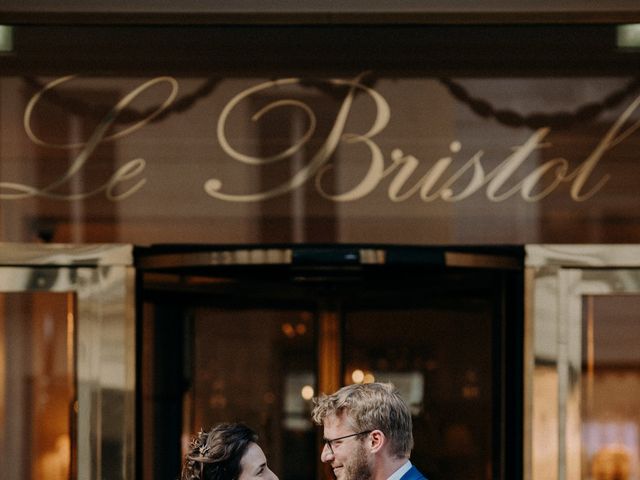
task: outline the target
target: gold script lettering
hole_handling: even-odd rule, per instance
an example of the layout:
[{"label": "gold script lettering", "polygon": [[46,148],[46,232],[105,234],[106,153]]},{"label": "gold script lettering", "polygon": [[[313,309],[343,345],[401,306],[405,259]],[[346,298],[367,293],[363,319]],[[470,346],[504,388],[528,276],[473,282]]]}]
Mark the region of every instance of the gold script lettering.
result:
[{"label": "gold script lettering", "polygon": [[[375,138],[389,123],[391,116],[389,104],[379,92],[363,84],[359,78],[326,80],[329,84],[350,87],[337,112],[334,122],[322,144],[307,163],[282,183],[271,189],[255,193],[235,194],[224,192],[221,178],[211,178],[204,183],[204,191],[213,198],[234,202],[250,202],[261,201],[294,191],[312,179],[319,196],[335,202],[347,202],[362,199],[380,186],[383,179],[390,179],[386,194],[392,202],[403,202],[417,195],[424,202],[436,201],[459,202],[481,193],[491,202],[502,202],[517,195],[527,202],[537,202],[552,194],[562,183],[570,183],[569,194],[576,203],[586,201],[602,190],[611,177],[608,173],[591,180],[597,167],[607,152],[640,129],[640,119],[627,126],[631,117],[640,107],[640,97],[636,98],[623,112],[584,161],[571,171],[568,159],[560,157],[550,159],[527,170],[527,163],[534,152],[551,146],[547,139],[551,128],[541,128],[532,133],[522,144],[514,146],[511,153],[489,172],[483,164],[484,150],[475,151],[461,166],[454,166],[454,155],[460,153],[462,146],[456,139],[449,146],[450,154],[439,158],[420,174],[421,160],[397,148],[391,149],[389,165]],[[23,121],[26,134],[35,145],[51,149],[77,150],[67,171],[44,188],[16,182],[0,182],[0,199],[20,199],[38,197],[70,201],[80,200],[102,193],[110,200],[117,201],[130,197],[144,186],[145,159],[139,158],[130,160],[113,172],[105,182],[91,190],[69,193],[60,191],[84,168],[100,144],[122,138],[141,129],[170,106],[177,96],[178,84],[174,78],[164,76],[145,81],[121,98],[104,117],[86,141],[74,143],[53,143],[37,136],[32,127],[35,109],[45,93],[75,78],[69,75],[52,81],[30,99],[25,110]],[[245,154],[233,148],[226,137],[228,118],[240,103],[263,90],[303,83],[297,77],[260,83],[237,94],[226,104],[218,120],[216,134],[222,150],[232,159],[258,168],[290,158],[307,145],[316,130],[317,120],[313,109],[306,103],[293,99],[273,101],[250,117],[254,121],[259,121],[272,110],[282,108],[300,109],[306,120],[306,128],[292,144],[271,156],[259,157]],[[364,149],[367,167],[362,176],[354,179],[354,185],[341,192],[327,192],[322,181],[334,166],[334,154],[339,147]],[[162,103],[151,113],[127,128],[111,133],[115,119],[142,93],[162,83],[171,89]],[[363,133],[344,131],[352,111],[356,92],[361,92],[374,103],[371,126]],[[523,173],[515,180],[517,172]]]},{"label": "gold script lettering", "polygon": [[[0,182],[0,199],[20,199],[34,197],[40,197],[59,200],[73,201],[87,198],[104,191],[107,198],[113,201],[125,199],[140,189],[146,181],[143,177],[133,185],[117,193],[117,188],[123,182],[133,179],[144,171],[145,161],[139,158],[130,161],[118,169],[105,183],[90,191],[74,193],[55,192],[74,177],[85,165],[99,144],[126,136],[142,128],[163,111],[174,101],[178,90],[177,81],[170,77],[158,77],[143,83],[124,96],[118,102],[105,116],[92,133],[87,142],[56,144],[43,140],[36,135],[31,127],[33,111],[45,92],[73,79],[75,76],[66,76],[52,81],[30,99],[25,110],[23,121],[26,133],[32,142],[42,147],[69,150],[81,148],[66,172],[59,178],[48,185],[42,188],[14,182]],[[168,83],[171,89],[164,102],[154,111],[138,122],[127,128],[107,136],[108,131],[119,114],[139,95],[153,86],[162,83]]]},{"label": "gold script lettering", "polygon": [[[222,180],[215,178],[207,180],[204,186],[205,191],[211,196],[222,200],[240,202],[251,202],[265,200],[295,190],[316,174],[316,188],[321,195],[334,201],[347,201],[361,198],[375,188],[382,177],[384,161],[381,149],[370,139],[387,126],[390,116],[388,104],[379,93],[364,85],[357,78],[353,80],[329,80],[331,84],[350,86],[349,91],[341,105],[333,125],[326,139],[307,165],[302,168],[284,183],[270,190],[256,193],[235,195],[222,192]],[[228,117],[233,109],[241,102],[257,92],[279,86],[297,84],[301,82],[297,77],[266,82],[246,90],[237,95],[225,106],[219,118],[217,129],[218,139],[222,148],[231,158],[251,165],[262,165],[287,158],[294,154],[307,142],[314,132],[316,120],[312,109],[302,102],[295,100],[287,100],[274,102],[252,116],[252,120],[257,120],[265,112],[277,107],[286,106],[302,108],[309,121],[308,128],[298,141],[284,151],[269,157],[254,157],[242,154],[231,147],[226,138],[225,129]],[[361,182],[350,191],[340,194],[329,194],[322,189],[321,182],[322,176],[332,167],[328,163],[340,142],[348,144],[364,143],[371,155],[371,163],[367,173]],[[344,128],[353,104],[354,94],[358,88],[372,97],[377,109],[376,117],[369,131],[363,134],[344,133]]]},{"label": "gold script lettering", "polygon": [[[485,170],[482,160],[485,153],[481,150],[475,152],[463,165],[448,173],[453,165],[453,156],[438,158],[416,182],[410,179],[417,174],[422,161],[396,147],[390,153],[390,164],[386,165],[384,154],[373,138],[389,124],[390,108],[384,96],[355,80],[330,80],[333,84],[350,86],[350,90],[342,103],[328,137],[309,163],[280,185],[268,191],[245,194],[224,194],[222,180],[213,177],[205,183],[205,191],[214,198],[236,202],[251,202],[264,200],[293,191],[315,176],[315,188],[322,197],[337,202],[360,200],[378,187],[383,179],[390,178],[387,196],[392,202],[403,202],[416,195],[424,202],[436,201],[458,202],[469,198],[483,189],[487,199],[492,202],[502,202],[518,194],[525,202],[537,202],[552,194],[563,183],[571,183],[570,194],[574,201],[585,201],[603,188],[610,178],[608,174],[604,175],[587,190],[586,185],[605,152],[619,143],[640,128],[640,120],[623,131],[623,127],[633,113],[640,105],[640,96],[628,107],[582,164],[571,172],[567,159],[559,157],[548,160],[522,175],[519,181],[511,182],[517,172],[522,171],[534,151],[552,146],[546,140],[551,128],[541,128],[532,133],[523,143],[514,147],[512,153],[490,171]],[[284,151],[269,157],[250,157],[234,150],[226,140],[225,127],[230,112],[242,101],[257,92],[278,86],[300,83],[300,79],[292,78],[262,83],[238,94],[226,105],[219,119],[217,133],[222,148],[230,157],[245,163],[258,166],[282,160],[295,154],[311,138],[316,126],[316,116],[308,105],[293,99],[274,102],[253,116],[253,120],[259,119],[265,111],[284,106],[301,108],[308,119],[308,127],[300,139]],[[369,165],[361,179],[348,191],[340,193],[329,193],[322,187],[322,179],[333,167],[333,154],[340,143],[345,145],[360,144],[366,148]],[[346,120],[350,113],[355,90],[361,90],[372,99],[376,107],[372,125],[365,134],[344,132]],[[449,147],[453,154],[459,153],[462,147],[459,141],[453,141]]]},{"label": "gold script lettering", "polygon": [[419,160],[410,154],[405,156],[401,149],[396,148],[391,153],[392,164],[384,172],[384,176],[388,176],[395,170],[399,168],[399,172],[395,176],[390,183],[388,190],[389,197],[392,201],[397,202],[407,200],[420,189],[422,199],[426,201],[429,197],[428,193],[452,161],[451,157],[441,158],[436,163],[420,180],[410,187],[402,195],[400,192],[409,178],[415,171],[419,165]]},{"label": "gold script lettering", "polygon": [[640,121],[637,121],[616,137],[616,135],[635,110],[640,106],[640,95],[629,106],[606,134],[589,157],[585,161],[570,177],[575,179],[571,189],[571,197],[576,201],[583,201],[589,199],[603,187],[605,183],[609,180],[610,176],[606,175],[589,191],[585,193],[581,192],[589,176],[600,160],[603,154],[608,150],[618,144],[634,132],[640,127]]}]

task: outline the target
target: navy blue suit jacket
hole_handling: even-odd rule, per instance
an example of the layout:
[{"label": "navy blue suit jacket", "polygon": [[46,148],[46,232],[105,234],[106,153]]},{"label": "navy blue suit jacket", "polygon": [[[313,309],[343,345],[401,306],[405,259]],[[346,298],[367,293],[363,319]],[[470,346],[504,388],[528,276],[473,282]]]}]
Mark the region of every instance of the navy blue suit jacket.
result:
[{"label": "navy blue suit jacket", "polygon": [[426,480],[426,477],[423,476],[413,464],[411,468],[411,469],[401,477],[401,480]]}]

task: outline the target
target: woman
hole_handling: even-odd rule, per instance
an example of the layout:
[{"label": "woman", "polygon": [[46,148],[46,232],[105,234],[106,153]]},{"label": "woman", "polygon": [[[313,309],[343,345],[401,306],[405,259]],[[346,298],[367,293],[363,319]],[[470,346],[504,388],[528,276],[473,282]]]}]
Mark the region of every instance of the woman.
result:
[{"label": "woman", "polygon": [[261,448],[257,444],[257,434],[248,427],[242,424],[220,424],[207,432],[200,432],[193,440],[185,459],[181,480],[249,480],[253,479],[270,480],[278,480],[277,476],[268,468],[265,456]]}]

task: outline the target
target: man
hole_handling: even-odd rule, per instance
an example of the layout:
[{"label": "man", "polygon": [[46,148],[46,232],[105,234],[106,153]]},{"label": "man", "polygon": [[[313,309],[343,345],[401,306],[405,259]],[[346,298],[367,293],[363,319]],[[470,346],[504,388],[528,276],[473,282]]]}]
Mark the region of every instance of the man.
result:
[{"label": "man", "polygon": [[349,385],[328,396],[323,395],[313,400],[315,404],[312,414],[314,422],[324,427],[324,445],[321,456],[322,461],[330,464],[337,480],[427,480],[408,459],[413,446],[412,421],[409,409],[396,390],[391,384],[371,383]]}]

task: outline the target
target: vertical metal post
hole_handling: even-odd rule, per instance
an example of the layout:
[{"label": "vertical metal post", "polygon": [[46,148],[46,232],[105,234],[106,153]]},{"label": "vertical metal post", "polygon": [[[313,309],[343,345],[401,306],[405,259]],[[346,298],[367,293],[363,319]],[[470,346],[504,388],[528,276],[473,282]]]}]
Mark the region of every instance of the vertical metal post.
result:
[{"label": "vertical metal post", "polygon": [[[319,329],[318,342],[318,394],[325,393],[330,394],[336,391],[341,385],[341,368],[342,362],[340,316],[337,308],[332,308],[328,305],[322,304],[318,311],[318,325]],[[331,475],[324,464],[318,462],[317,474],[317,478],[327,478]],[[323,445],[321,440],[322,432],[318,431],[318,444],[322,449]]]},{"label": "vertical metal post", "polygon": [[341,366],[342,360],[341,353],[341,342],[340,319],[337,309],[331,309],[324,306],[318,310],[319,322],[318,351],[319,357],[318,380],[318,392],[330,394],[340,388],[341,382]]},{"label": "vertical metal post", "polygon": [[533,480],[533,460],[532,456],[533,446],[533,389],[535,365],[534,326],[534,299],[535,269],[531,267],[525,268],[524,332],[523,361],[524,388],[523,395],[523,480]]}]

